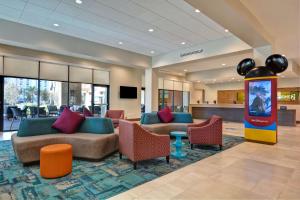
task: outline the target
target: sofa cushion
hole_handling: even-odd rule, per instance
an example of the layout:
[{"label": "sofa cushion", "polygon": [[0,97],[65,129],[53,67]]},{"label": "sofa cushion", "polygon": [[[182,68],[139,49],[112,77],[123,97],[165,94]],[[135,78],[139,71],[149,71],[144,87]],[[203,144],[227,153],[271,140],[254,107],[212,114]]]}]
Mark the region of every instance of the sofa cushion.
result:
[{"label": "sofa cushion", "polygon": [[157,114],[159,118],[162,122],[167,123],[172,122],[173,118],[173,115],[170,109],[168,108],[164,108],[166,109],[163,109],[159,111],[158,112]]},{"label": "sofa cushion", "polygon": [[70,134],[76,132],[77,129],[84,120],[85,118],[79,114],[71,111],[69,108],[64,108],[64,109],[60,117],[56,120],[52,126],[54,128],[55,128],[64,133]]},{"label": "sofa cushion", "polygon": [[173,121],[171,122],[176,123],[193,123],[193,119],[191,114],[189,113],[178,112],[174,112],[173,115]]},{"label": "sofa cushion", "polygon": [[44,118],[26,119],[22,120],[20,124],[19,129],[17,133],[17,136],[22,137],[33,136],[49,134],[53,134],[58,133],[58,130],[55,129],[51,127],[53,123],[58,119],[54,117],[50,117],[52,118]]},{"label": "sofa cushion", "polygon": [[114,133],[114,127],[111,119],[107,118],[93,117],[87,117],[84,121],[80,126],[78,130],[78,132],[82,133],[86,133],[103,134],[109,134]]},{"label": "sofa cushion", "polygon": [[159,118],[157,114],[157,112],[152,112],[150,113],[144,113],[141,118],[141,124],[152,124],[161,123]]}]

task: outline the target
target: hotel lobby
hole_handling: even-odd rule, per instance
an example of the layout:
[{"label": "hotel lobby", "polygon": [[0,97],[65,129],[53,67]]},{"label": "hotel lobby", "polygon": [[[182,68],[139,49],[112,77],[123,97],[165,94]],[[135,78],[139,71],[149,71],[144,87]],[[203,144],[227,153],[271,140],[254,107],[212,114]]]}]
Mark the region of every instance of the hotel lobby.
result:
[{"label": "hotel lobby", "polygon": [[155,199],[178,199],[182,200],[201,199],[300,199],[300,0],[77,0],[0,0],[0,200],[55,199],[118,199],[122,200]]}]

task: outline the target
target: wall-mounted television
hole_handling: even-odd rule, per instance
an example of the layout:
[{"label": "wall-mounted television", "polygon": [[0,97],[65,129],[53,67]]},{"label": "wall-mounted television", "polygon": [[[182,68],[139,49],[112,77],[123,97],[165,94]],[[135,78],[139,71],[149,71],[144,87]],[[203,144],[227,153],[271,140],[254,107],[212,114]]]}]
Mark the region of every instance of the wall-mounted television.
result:
[{"label": "wall-mounted television", "polygon": [[258,116],[267,117],[271,116],[271,81],[269,80],[265,80],[261,81],[250,81],[249,84],[249,115],[252,116]]},{"label": "wall-mounted television", "polygon": [[137,97],[137,87],[136,87],[120,86],[120,98],[129,99],[136,99]]}]

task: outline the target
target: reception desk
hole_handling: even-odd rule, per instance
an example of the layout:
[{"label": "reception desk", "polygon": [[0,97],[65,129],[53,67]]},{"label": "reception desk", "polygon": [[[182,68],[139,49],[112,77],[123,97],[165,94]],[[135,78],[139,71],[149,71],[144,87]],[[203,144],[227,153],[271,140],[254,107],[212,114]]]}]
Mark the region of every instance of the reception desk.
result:
[{"label": "reception desk", "polygon": [[[239,122],[243,122],[244,114],[244,105],[240,104],[191,104],[190,106],[190,110],[193,116],[193,118],[198,119],[206,119],[213,115],[217,115],[222,117],[224,121]],[[289,109],[285,110],[278,110],[278,124],[282,126],[296,126],[296,109]]]}]

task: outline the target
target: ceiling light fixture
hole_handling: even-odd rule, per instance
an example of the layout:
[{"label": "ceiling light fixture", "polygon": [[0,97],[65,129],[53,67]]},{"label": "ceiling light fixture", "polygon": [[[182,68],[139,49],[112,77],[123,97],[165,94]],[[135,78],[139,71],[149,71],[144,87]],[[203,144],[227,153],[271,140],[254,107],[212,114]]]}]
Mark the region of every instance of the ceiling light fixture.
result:
[{"label": "ceiling light fixture", "polygon": [[156,52],[152,50],[152,51],[149,52],[152,54],[154,54]]},{"label": "ceiling light fixture", "polygon": [[75,2],[78,4],[82,4],[82,0],[76,0]]},{"label": "ceiling light fixture", "polygon": [[187,43],[185,42],[181,42],[182,45],[185,45]]},{"label": "ceiling light fixture", "polygon": [[224,64],[223,62],[222,66],[226,66],[225,62]]},{"label": "ceiling light fixture", "polygon": [[147,30],[150,32],[153,32],[155,30],[151,28]]},{"label": "ceiling light fixture", "polygon": [[54,22],[53,26],[57,27],[61,26],[59,24],[55,23]]},{"label": "ceiling light fixture", "polygon": [[229,30],[227,29],[223,30],[226,32],[229,32]]},{"label": "ceiling light fixture", "polygon": [[120,41],[119,40],[118,44],[121,45],[124,43]]},{"label": "ceiling light fixture", "polygon": [[195,9],[196,14],[197,13],[200,13],[200,10],[199,9]]}]

